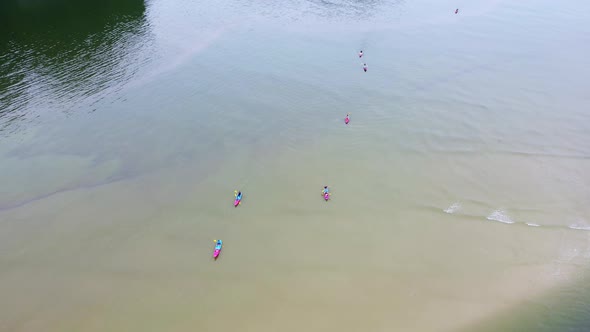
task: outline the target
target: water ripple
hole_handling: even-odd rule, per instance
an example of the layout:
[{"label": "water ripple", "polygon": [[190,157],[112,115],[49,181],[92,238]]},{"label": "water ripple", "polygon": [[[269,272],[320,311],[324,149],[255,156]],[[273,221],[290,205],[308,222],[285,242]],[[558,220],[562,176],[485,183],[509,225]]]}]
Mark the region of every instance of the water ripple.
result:
[{"label": "water ripple", "polygon": [[[69,16],[65,21],[54,26],[53,30],[39,23],[31,27],[32,31],[15,32],[9,40],[4,42],[0,41],[0,116],[0,134],[16,130],[15,126],[24,121],[32,121],[49,109],[53,109],[65,112],[81,108],[80,103],[90,104],[100,99],[105,92],[112,91],[129,81],[146,62],[142,57],[148,53],[142,49],[149,46],[149,38],[143,13],[144,9],[143,1],[130,1],[135,4],[120,10],[124,13],[110,12],[97,14],[93,21],[84,24],[67,21],[75,19]],[[74,28],[66,33],[60,29],[69,24]]]}]

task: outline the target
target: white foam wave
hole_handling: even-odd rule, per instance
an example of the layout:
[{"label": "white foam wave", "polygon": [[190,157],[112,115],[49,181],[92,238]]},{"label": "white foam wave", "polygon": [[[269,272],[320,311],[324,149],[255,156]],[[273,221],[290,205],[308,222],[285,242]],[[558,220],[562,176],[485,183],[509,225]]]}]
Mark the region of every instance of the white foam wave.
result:
[{"label": "white foam wave", "polygon": [[528,223],[527,221],[526,225],[533,227],[540,227],[541,225],[534,223]]},{"label": "white foam wave", "polygon": [[590,226],[589,226],[585,224],[580,223],[576,223],[568,226],[570,229],[581,230],[585,230],[590,231]]},{"label": "white foam wave", "polygon": [[451,205],[446,209],[442,210],[445,212],[451,214],[457,211],[461,208],[461,206],[459,202],[456,202]]},{"label": "white foam wave", "polygon": [[490,214],[487,218],[487,219],[492,221],[496,221],[508,224],[513,224],[514,222],[506,213],[505,211],[501,210],[496,210]]}]

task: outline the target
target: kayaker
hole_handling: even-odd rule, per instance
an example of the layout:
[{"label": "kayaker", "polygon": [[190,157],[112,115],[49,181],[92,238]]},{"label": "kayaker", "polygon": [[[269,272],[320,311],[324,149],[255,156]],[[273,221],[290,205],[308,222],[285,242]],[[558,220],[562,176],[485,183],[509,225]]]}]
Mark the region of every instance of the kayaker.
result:
[{"label": "kayaker", "polygon": [[367,72],[368,68],[367,64],[365,63],[364,62],[363,67],[364,72]]},{"label": "kayaker", "polygon": [[329,194],[329,191],[328,186],[324,186],[323,193],[324,194]]},{"label": "kayaker", "polygon": [[241,191],[234,191],[235,194],[234,207],[236,207],[241,204],[242,196],[242,195]]},{"label": "kayaker", "polygon": [[214,249],[213,257],[216,261],[219,255],[222,248],[222,240],[217,240],[216,245]]},{"label": "kayaker", "polygon": [[362,49],[359,53],[359,58],[362,58],[363,54],[363,53]]},{"label": "kayaker", "polygon": [[348,124],[350,120],[349,118],[349,114],[348,112],[345,118],[345,124]]},{"label": "kayaker", "polygon": [[455,14],[459,13],[458,12],[458,7],[455,11]]}]

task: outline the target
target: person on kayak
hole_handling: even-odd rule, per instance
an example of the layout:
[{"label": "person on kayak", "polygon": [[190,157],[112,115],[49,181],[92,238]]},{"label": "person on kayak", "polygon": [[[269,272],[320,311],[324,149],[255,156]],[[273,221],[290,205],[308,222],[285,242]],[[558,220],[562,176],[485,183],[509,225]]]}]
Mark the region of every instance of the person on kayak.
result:
[{"label": "person on kayak", "polygon": [[359,58],[362,58],[363,54],[363,53],[362,49],[359,53]]},{"label": "person on kayak", "polygon": [[240,190],[238,193],[237,189],[235,192],[234,190],[235,198],[234,203],[234,207],[238,207],[241,203],[242,198],[242,194]]},{"label": "person on kayak", "polygon": [[329,191],[328,186],[324,186],[323,193],[324,194],[329,194]]},{"label": "person on kayak", "polygon": [[455,11],[455,14],[459,13],[458,12],[458,7]]},{"label": "person on kayak", "polygon": [[363,67],[364,72],[367,72],[368,68],[367,64],[365,63],[364,62]]}]

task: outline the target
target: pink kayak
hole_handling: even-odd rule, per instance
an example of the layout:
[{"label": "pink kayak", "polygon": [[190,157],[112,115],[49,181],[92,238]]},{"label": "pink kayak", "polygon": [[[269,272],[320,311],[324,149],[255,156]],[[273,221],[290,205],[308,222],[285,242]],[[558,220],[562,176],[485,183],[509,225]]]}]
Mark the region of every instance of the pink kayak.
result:
[{"label": "pink kayak", "polygon": [[326,202],[327,201],[330,199],[330,195],[329,191],[328,186],[324,186],[324,189],[322,191],[322,195]]},{"label": "pink kayak", "polygon": [[344,124],[349,124],[349,120],[350,122],[349,117],[346,117],[344,121],[346,123]]},{"label": "pink kayak", "polygon": [[213,258],[216,260],[220,254],[222,247],[222,240],[217,240],[213,255]]},{"label": "pink kayak", "polygon": [[234,207],[238,207],[236,206],[240,205],[242,198],[242,194],[243,193],[239,192],[235,194]]}]

